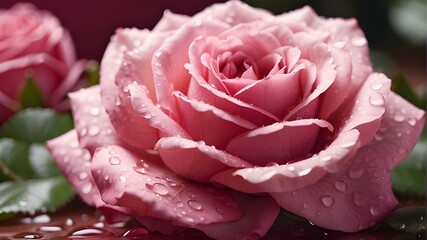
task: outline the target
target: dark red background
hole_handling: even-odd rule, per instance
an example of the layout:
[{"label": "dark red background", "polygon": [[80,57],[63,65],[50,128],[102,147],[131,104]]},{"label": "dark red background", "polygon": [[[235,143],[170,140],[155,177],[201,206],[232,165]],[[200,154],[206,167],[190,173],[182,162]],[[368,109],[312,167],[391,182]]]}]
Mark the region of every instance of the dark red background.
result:
[{"label": "dark red background", "polygon": [[[37,6],[37,8],[50,11],[61,21],[62,25],[70,31],[76,46],[78,57],[83,58],[100,60],[107,45],[116,28],[123,27],[152,28],[160,19],[165,9],[169,9],[173,12],[188,15],[192,15],[200,11],[206,7],[216,2],[224,2],[226,1],[204,0],[178,0],[174,1],[166,0],[117,0],[113,1],[107,0],[29,0],[24,2],[30,2]],[[9,8],[19,1],[14,0],[0,0],[0,8]]]}]

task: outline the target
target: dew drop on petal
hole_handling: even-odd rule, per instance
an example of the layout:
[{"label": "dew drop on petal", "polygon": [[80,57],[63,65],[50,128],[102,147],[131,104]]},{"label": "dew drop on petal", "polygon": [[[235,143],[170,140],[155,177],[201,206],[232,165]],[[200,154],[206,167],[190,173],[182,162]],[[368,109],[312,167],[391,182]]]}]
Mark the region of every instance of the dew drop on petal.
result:
[{"label": "dew drop on petal", "polygon": [[350,40],[352,45],[355,46],[359,47],[363,46],[367,44],[367,40],[363,37],[354,37]]},{"label": "dew drop on petal", "polygon": [[340,48],[344,48],[346,44],[346,42],[344,41],[337,41],[339,42],[335,42],[334,45],[335,47]]},{"label": "dew drop on petal", "polygon": [[164,184],[160,183],[155,183],[152,185],[146,184],[146,187],[154,193],[158,194],[163,196],[168,194],[168,190],[166,186]]},{"label": "dew drop on petal", "polygon": [[298,171],[298,176],[304,176],[310,173],[312,170],[313,169],[309,168],[304,170],[303,170],[299,172]]},{"label": "dew drop on petal", "polygon": [[394,114],[393,120],[396,122],[402,122],[406,119],[405,118],[404,116],[400,114],[396,114],[395,116]]},{"label": "dew drop on petal", "polygon": [[417,120],[415,119],[410,119],[409,118],[408,123],[410,126],[415,126],[417,122]]},{"label": "dew drop on petal", "polygon": [[198,211],[202,210],[202,206],[198,201],[194,200],[189,200],[187,204],[188,204],[189,207],[193,209]]},{"label": "dew drop on petal", "polygon": [[371,105],[376,106],[384,106],[385,102],[384,96],[382,94],[376,93],[374,94],[369,97],[369,101]]},{"label": "dew drop on petal", "polygon": [[336,181],[334,185],[335,185],[336,190],[340,192],[344,192],[347,191],[347,184],[344,182],[340,181]]},{"label": "dew drop on petal", "polygon": [[374,91],[380,90],[383,86],[383,84],[381,83],[378,83],[374,84],[370,86],[372,90],[376,90]]},{"label": "dew drop on petal", "polygon": [[185,205],[180,201],[177,201],[176,204],[177,207],[181,208]]},{"label": "dew drop on petal", "polygon": [[364,170],[362,169],[357,168],[353,168],[349,170],[349,174],[348,172],[350,178],[353,179],[357,179],[361,177],[364,173]]},{"label": "dew drop on petal", "polygon": [[93,185],[92,187],[92,183],[88,182],[89,183],[85,183],[82,188],[82,192],[85,194],[89,194],[87,193],[91,192]]},{"label": "dew drop on petal", "polygon": [[88,177],[88,173],[86,172],[81,172],[78,176],[80,180],[84,180]]},{"label": "dew drop on petal", "polygon": [[321,200],[323,204],[327,207],[331,207],[335,202],[335,199],[333,197],[329,196],[323,196]]},{"label": "dew drop on petal", "polygon": [[119,165],[121,162],[120,158],[116,156],[110,156],[109,159],[110,164],[113,165]]},{"label": "dew drop on petal", "polygon": [[89,110],[89,113],[93,116],[98,116],[100,113],[100,109],[96,107],[92,108]]},{"label": "dew drop on petal", "polygon": [[373,206],[371,207],[370,208],[370,212],[372,216],[375,216],[379,214],[379,212],[377,208]]}]

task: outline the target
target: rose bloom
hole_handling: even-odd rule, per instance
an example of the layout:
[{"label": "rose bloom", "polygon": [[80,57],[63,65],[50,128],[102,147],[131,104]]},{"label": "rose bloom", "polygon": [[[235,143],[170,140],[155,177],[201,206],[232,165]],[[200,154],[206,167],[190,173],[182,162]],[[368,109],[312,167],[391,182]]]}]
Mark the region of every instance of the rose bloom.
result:
[{"label": "rose bloom", "polygon": [[119,29],[112,38],[101,63],[101,85],[70,94],[75,123],[75,130],[46,143],[57,164],[85,202],[99,208],[109,222],[119,221],[128,216],[133,216],[150,230],[169,234],[188,228],[199,229],[212,238],[222,239],[258,238],[264,236],[275,220],[281,208],[299,215],[324,228],[352,232],[372,227],[398,206],[390,185],[389,172],[408,155],[415,144],[424,124],[424,112],[390,91],[390,78],[372,71],[366,38],[354,19],[324,19],[307,7],[277,16],[236,1],[211,6],[191,18],[166,12],[154,30]]},{"label": "rose bloom", "polygon": [[31,79],[38,88],[41,94],[44,98],[44,105],[47,107],[63,110],[69,109],[69,103],[62,100],[71,89],[77,90],[76,86],[80,75],[83,71],[85,66],[85,61],[76,61],[74,45],[69,34],[60,24],[58,20],[48,12],[38,10],[33,6],[29,4],[16,4],[9,10],[0,9],[0,124],[10,117],[15,112],[22,108],[21,99],[22,92],[28,79]]}]

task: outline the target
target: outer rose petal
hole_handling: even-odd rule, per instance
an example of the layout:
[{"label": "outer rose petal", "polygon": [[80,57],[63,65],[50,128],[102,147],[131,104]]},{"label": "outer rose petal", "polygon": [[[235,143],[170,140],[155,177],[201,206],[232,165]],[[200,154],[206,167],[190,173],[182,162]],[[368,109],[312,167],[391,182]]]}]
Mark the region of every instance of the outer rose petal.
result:
[{"label": "outer rose petal", "polygon": [[0,125],[10,117],[17,111],[21,108],[21,105],[17,102],[6,95],[2,92],[0,90]]},{"label": "outer rose petal", "polygon": [[177,137],[161,138],[156,146],[156,148],[165,164],[176,173],[184,177],[197,181],[204,182],[208,182],[212,176],[222,171],[232,168],[244,168],[253,167],[253,165],[239,158],[221,150],[217,150],[214,146],[209,146],[201,142],[197,142]]},{"label": "outer rose petal", "polygon": [[177,14],[173,13],[168,10],[165,10],[161,19],[160,20],[153,29],[153,32],[164,32],[172,30],[175,30],[182,26],[191,20],[189,16]]},{"label": "outer rose petal", "polygon": [[378,155],[378,157],[387,161],[388,169],[392,169],[405,159],[415,145],[424,126],[425,120],[425,112],[417,108],[392,91],[387,100],[386,111],[381,121],[381,125],[379,130],[374,138],[373,142],[375,142],[375,150]]},{"label": "outer rose petal", "polygon": [[307,154],[312,153],[313,148],[318,141],[318,133],[321,128],[327,128],[332,132],[333,128],[329,123],[323,120],[315,119],[304,119],[287,122],[277,123],[250,131],[238,136],[231,140],[226,149],[230,153],[259,166],[264,166],[269,163],[283,164],[305,158]]},{"label": "outer rose petal", "polygon": [[364,229],[372,226],[389,214],[397,205],[397,201],[394,197],[391,188],[389,176],[389,171],[400,162],[405,159],[415,145],[425,123],[424,112],[416,108],[396,94],[391,93],[387,100],[386,111],[382,119],[380,131],[370,143],[359,150],[354,158],[344,167],[340,171],[326,175],[323,179],[314,184],[291,193],[272,193],[272,195],[283,208],[308,219],[315,224],[330,229],[352,232]]},{"label": "outer rose petal", "polygon": [[[158,138],[156,130],[150,127],[143,118],[139,117],[133,109],[129,97],[129,93],[126,89],[126,84],[135,74],[132,69],[128,69],[128,63],[124,61],[123,52],[129,49],[134,49],[137,42],[141,43],[148,34],[146,31],[140,31],[133,29],[127,29],[116,32],[116,38],[108,46],[101,63],[101,83],[100,81],[102,102],[119,137],[127,143],[138,148],[146,149],[153,147]],[[131,125],[132,131],[128,130]]]},{"label": "outer rose petal", "polygon": [[348,162],[349,163],[337,173],[329,174],[315,184],[306,187],[292,192],[271,194],[283,208],[296,214],[305,217],[313,223],[321,227],[348,232],[355,232],[372,226],[387,215],[390,211],[396,207],[397,201],[392,194],[387,168],[386,162],[372,154],[376,147],[366,147],[358,150],[355,157]]},{"label": "outer rose petal", "polygon": [[79,138],[79,143],[82,148],[86,148],[93,154],[96,148],[108,145],[118,145],[132,148],[118,138],[114,129],[110,122],[107,114],[101,103],[100,88],[99,86],[94,86],[89,88],[80,90],[69,94],[71,101],[71,105],[73,113],[74,125]]},{"label": "outer rose petal", "polygon": [[251,7],[246,4],[239,1],[230,1],[223,4],[215,4],[212,6],[207,8],[201,12],[195,15],[193,18],[202,20],[207,19],[211,19],[224,22],[229,24],[233,26],[241,23],[250,22],[261,20],[268,20],[274,17],[268,11],[261,9],[256,9]]},{"label": "outer rose petal", "polygon": [[97,188],[90,172],[91,158],[91,154],[85,149],[80,147],[78,141],[76,132],[73,130],[61,136],[47,142],[46,145],[52,155],[54,160],[62,173],[73,186],[76,191],[79,195],[88,205],[95,206],[105,213],[106,220],[110,222],[118,222],[123,220],[128,217],[126,216],[127,210],[116,206],[109,205],[101,200],[101,196]]},{"label": "outer rose petal", "polygon": [[[112,205],[119,206],[131,209],[133,215],[140,217],[146,216],[171,221],[176,225],[190,227],[207,224],[232,221],[240,218],[241,214],[241,209],[234,200],[230,196],[230,191],[191,182],[178,176],[166,168],[156,157],[151,155],[137,156],[118,146],[100,147],[93,157],[92,173],[104,201]],[[217,211],[218,207],[225,211]]]}]

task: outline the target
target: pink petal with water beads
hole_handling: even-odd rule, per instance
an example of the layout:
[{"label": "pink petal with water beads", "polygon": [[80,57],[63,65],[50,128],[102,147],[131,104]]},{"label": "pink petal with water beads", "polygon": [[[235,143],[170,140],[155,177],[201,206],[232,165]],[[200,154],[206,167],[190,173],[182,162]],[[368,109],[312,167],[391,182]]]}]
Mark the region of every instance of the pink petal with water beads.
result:
[{"label": "pink petal with water beads", "polygon": [[108,146],[97,149],[92,162],[92,173],[104,201],[112,205],[129,208],[134,216],[139,217],[146,216],[170,221],[175,225],[189,227],[200,225],[237,220],[241,217],[241,209],[236,202],[230,195],[230,191],[216,188],[191,182],[178,176],[161,163],[157,156],[153,155],[137,156],[118,146]]},{"label": "pink petal with water beads", "polygon": [[92,157],[88,150],[80,147],[79,144],[76,131],[72,130],[58,137],[48,141],[46,145],[59,169],[76,191],[84,202],[91,206],[95,206],[101,210],[105,215],[107,222],[120,222],[127,218],[127,210],[121,207],[109,205],[101,200],[101,196],[97,187],[96,186],[90,171],[91,165],[91,159]]},{"label": "pink petal with water beads", "polygon": [[231,168],[244,168],[253,167],[253,165],[239,158],[224,151],[216,149],[215,146],[211,146],[201,141],[197,142],[177,137],[161,138],[156,146],[156,149],[159,153],[163,162],[176,173],[184,177],[201,182],[208,182],[211,177],[216,174]]},{"label": "pink petal with water beads", "polygon": [[79,143],[80,147],[88,149],[92,154],[96,148],[106,145],[118,145],[130,147],[120,139],[118,137],[113,127],[110,122],[107,114],[101,103],[100,88],[99,86],[94,86],[89,88],[83,89],[69,94],[71,101],[71,107],[73,112],[74,126],[79,138]]}]

